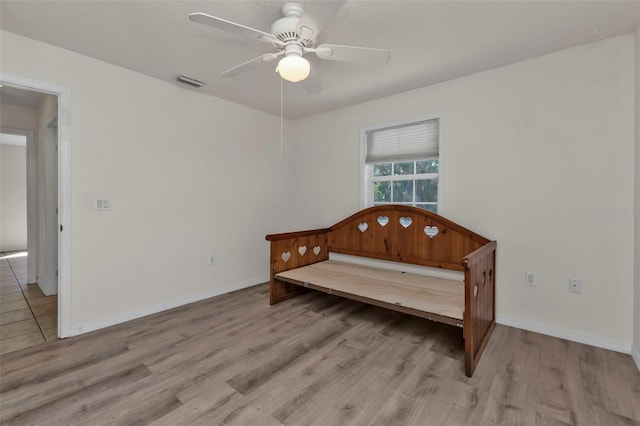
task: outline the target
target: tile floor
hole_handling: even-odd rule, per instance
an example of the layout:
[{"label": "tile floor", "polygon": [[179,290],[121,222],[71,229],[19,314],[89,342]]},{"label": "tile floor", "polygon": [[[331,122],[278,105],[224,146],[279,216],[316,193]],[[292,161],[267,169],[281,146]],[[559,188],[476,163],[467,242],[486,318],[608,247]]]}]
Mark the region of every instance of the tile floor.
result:
[{"label": "tile floor", "polygon": [[57,296],[45,296],[36,284],[27,285],[27,258],[26,253],[0,253],[0,354],[3,354],[57,339]]}]

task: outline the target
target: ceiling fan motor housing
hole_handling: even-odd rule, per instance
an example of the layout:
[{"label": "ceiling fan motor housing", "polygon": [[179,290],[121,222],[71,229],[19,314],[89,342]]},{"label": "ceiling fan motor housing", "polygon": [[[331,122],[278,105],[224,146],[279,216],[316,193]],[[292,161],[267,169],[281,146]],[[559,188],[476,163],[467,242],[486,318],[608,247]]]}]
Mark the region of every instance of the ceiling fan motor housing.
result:
[{"label": "ceiling fan motor housing", "polygon": [[[274,22],[271,27],[271,34],[275,35],[279,40],[286,44],[289,43],[296,42],[306,47],[311,47],[314,42],[310,39],[301,39],[297,29],[301,17],[304,11],[302,5],[294,2],[287,2],[281,8],[281,10],[283,17]],[[275,46],[278,47],[282,49],[282,46]]]}]

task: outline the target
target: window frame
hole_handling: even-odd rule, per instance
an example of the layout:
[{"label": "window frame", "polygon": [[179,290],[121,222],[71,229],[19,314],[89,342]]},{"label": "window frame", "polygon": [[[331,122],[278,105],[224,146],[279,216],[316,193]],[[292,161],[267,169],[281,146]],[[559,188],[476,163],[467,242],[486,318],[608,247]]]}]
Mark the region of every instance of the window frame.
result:
[{"label": "window frame", "polygon": [[[437,201],[437,211],[439,215],[443,215],[444,211],[444,172],[445,168],[444,163],[444,113],[438,113],[430,115],[418,117],[408,120],[401,120],[363,127],[360,130],[360,207],[363,209],[374,205],[373,194],[373,182],[378,179],[373,179],[373,164],[366,164],[367,138],[367,132],[381,130],[390,127],[408,125],[424,121],[438,119],[438,135],[439,139],[438,148],[438,159],[439,163]],[[409,175],[390,176],[386,177],[385,181],[407,180],[416,180],[415,174]],[[407,161],[414,161],[427,160],[428,158],[419,158],[415,158]]]}]

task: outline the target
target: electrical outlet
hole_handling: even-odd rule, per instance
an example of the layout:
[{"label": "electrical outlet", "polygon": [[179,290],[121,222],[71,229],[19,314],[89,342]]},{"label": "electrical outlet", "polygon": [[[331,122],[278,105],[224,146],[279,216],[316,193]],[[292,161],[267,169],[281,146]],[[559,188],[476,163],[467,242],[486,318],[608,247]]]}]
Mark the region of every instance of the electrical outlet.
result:
[{"label": "electrical outlet", "polygon": [[216,260],[215,256],[209,256],[208,260],[208,264],[211,266],[215,265]]},{"label": "electrical outlet", "polygon": [[582,281],[578,279],[569,279],[568,284],[568,292],[576,294],[580,294],[581,292]]},{"label": "electrical outlet", "polygon": [[536,274],[533,272],[527,272],[525,276],[525,284],[528,286],[536,286]]}]

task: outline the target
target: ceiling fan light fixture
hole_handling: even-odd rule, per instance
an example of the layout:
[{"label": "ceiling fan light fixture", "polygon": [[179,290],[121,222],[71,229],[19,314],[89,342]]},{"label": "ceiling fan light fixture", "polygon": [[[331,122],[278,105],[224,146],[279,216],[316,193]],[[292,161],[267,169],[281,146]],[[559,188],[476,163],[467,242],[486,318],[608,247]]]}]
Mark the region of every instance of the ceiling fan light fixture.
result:
[{"label": "ceiling fan light fixture", "polygon": [[301,56],[296,54],[289,54],[280,60],[276,69],[282,78],[291,82],[298,82],[308,78],[310,71],[310,64],[308,60]]}]

